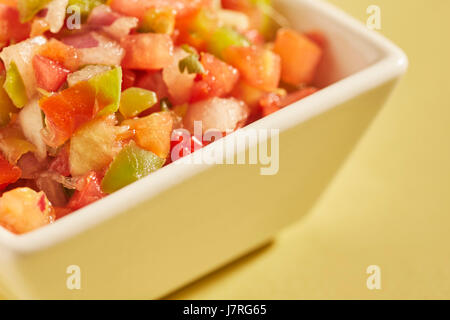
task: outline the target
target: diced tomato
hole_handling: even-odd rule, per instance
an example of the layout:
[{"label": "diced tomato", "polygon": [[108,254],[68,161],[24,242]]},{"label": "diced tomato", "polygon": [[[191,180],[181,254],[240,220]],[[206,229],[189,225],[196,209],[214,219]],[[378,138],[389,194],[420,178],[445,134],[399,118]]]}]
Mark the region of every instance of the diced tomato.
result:
[{"label": "diced tomato", "polygon": [[21,23],[19,19],[19,13],[16,7],[12,6],[7,3],[0,3],[0,19],[1,23],[0,30],[0,48],[5,45],[12,43],[16,43],[26,39],[29,35],[31,28],[30,23]]},{"label": "diced tomato", "polygon": [[170,150],[171,133],[173,129],[173,119],[170,112],[155,112],[148,116],[137,119],[126,120],[121,124],[130,126],[131,129],[135,131],[135,142],[142,148],[152,152],[162,159],[166,159]]},{"label": "diced tomato", "polygon": [[264,45],[265,40],[263,35],[256,29],[249,29],[243,33],[244,35],[252,44],[260,46]]},{"label": "diced tomato", "polygon": [[70,138],[75,131],[82,125],[92,119],[96,113],[98,106],[95,106],[96,96],[95,89],[89,83],[82,81],[71,87],[49,97],[43,98],[40,102],[40,106],[46,116],[47,130],[44,135],[47,144],[53,147],[57,147],[61,145]]},{"label": "diced tomato", "polygon": [[38,54],[42,56],[55,61],[63,65],[63,66],[71,71],[74,71],[78,69],[80,65],[79,59],[79,55],[77,49],[71,46],[65,44],[55,39],[51,39],[45,44],[39,48]]},{"label": "diced tomato", "polygon": [[69,143],[61,148],[60,149],[56,157],[51,163],[49,169],[54,171],[62,175],[63,176],[70,176],[69,152]]},{"label": "diced tomato", "polygon": [[269,93],[262,98],[259,103],[261,108],[261,116],[265,117],[266,116],[279,110],[281,104],[281,100],[280,96],[274,93]]},{"label": "diced tomato", "polygon": [[100,185],[101,181],[101,177],[98,173],[94,172],[90,172],[80,181],[80,185],[78,189],[69,201],[67,208],[73,210],[77,210],[86,206],[106,196],[102,191]]},{"label": "diced tomato", "polygon": [[237,68],[240,72],[242,77],[250,85],[262,90],[269,91],[275,90],[279,84],[281,69],[280,57],[271,51],[257,46],[241,47],[232,46],[226,49],[224,53],[225,61]]},{"label": "diced tomato", "polygon": [[302,99],[318,91],[318,89],[314,87],[307,87],[291,93],[282,98],[280,102],[280,108],[282,108]]},{"label": "diced tomato", "polygon": [[123,58],[122,65],[123,68],[147,70],[157,70],[165,67],[172,63],[173,59],[173,43],[171,37],[165,34],[160,34],[145,33],[139,34],[130,35],[124,38],[121,43],[122,46],[126,51],[125,57]]},{"label": "diced tomato", "polygon": [[178,17],[186,16],[191,14],[197,10],[202,6],[207,5],[211,0],[111,0],[109,4],[113,10],[114,10],[125,15],[132,16],[139,18],[143,18],[148,9],[154,8],[161,9],[173,9],[176,13]]},{"label": "diced tomato", "polygon": [[123,69],[125,70],[122,70],[122,91],[134,86],[136,79],[136,73],[131,70],[127,69]]},{"label": "diced tomato", "polygon": [[10,184],[16,182],[21,176],[22,172],[20,168],[11,164],[0,154],[0,191]]},{"label": "diced tomato", "polygon": [[218,97],[223,97],[231,92],[239,79],[239,74],[238,70],[208,53],[203,53],[200,60],[205,70],[205,73],[200,75],[200,81],[195,82],[191,98],[192,102],[210,98],[215,96]]},{"label": "diced tomato", "polygon": [[291,29],[283,28],[278,31],[273,51],[280,55],[282,63],[282,72],[281,77],[284,82],[294,85],[309,84],[313,81],[318,66],[322,56],[322,49],[315,43],[305,36]]},{"label": "diced tomato", "polygon": [[57,91],[62,85],[66,81],[67,75],[71,72],[58,62],[47,58],[40,55],[34,55],[32,62],[37,83],[38,87],[50,92]]},{"label": "diced tomato", "polygon": [[[137,87],[149,90],[155,92],[157,96],[159,102],[161,99],[169,97],[168,89],[163,79],[161,71],[150,71],[152,72],[147,72],[143,75],[139,77],[136,82]],[[158,110],[159,108],[159,103],[145,112],[147,115]]]}]

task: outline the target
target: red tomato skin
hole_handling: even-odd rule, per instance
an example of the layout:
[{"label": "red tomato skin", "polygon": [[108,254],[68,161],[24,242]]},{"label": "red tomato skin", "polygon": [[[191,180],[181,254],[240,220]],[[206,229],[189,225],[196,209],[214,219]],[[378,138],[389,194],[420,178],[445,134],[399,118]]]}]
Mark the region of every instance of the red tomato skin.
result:
[{"label": "red tomato skin", "polygon": [[145,116],[150,114],[154,112],[160,111],[159,103],[161,99],[169,97],[168,89],[163,79],[161,71],[150,71],[139,77],[138,78],[135,85],[137,87],[145,89],[152,91],[156,93],[159,102],[149,109],[144,111],[140,116]]},{"label": "red tomato skin", "polygon": [[19,13],[17,8],[6,4],[0,3],[0,20],[2,23],[0,29],[0,48],[11,43],[16,43],[26,39],[30,35],[31,27],[30,23],[26,23],[22,24],[19,19]]},{"label": "red tomato skin", "polygon": [[161,69],[171,64],[173,60],[173,53],[174,49],[172,40],[170,36],[165,34],[144,33],[142,34],[137,34],[129,35],[121,41],[121,46],[127,51],[122,61],[122,67],[126,69],[155,70]]},{"label": "red tomato skin", "polygon": [[173,9],[178,17],[183,17],[191,14],[197,10],[201,7],[205,5],[209,5],[211,1],[209,0],[112,0],[109,4],[113,10],[122,14],[139,18],[143,18],[147,10],[151,8],[168,9],[166,8]]},{"label": "red tomato skin", "polygon": [[278,88],[281,72],[281,64],[280,57],[276,54],[269,50],[254,45],[249,47],[240,47],[232,46],[226,49],[224,52],[225,61],[238,69],[242,77],[247,83],[256,88],[266,91],[272,91]]},{"label": "red tomato skin", "polygon": [[124,69],[122,73],[122,91],[134,86],[134,85],[136,81],[136,73],[131,70],[127,69]]},{"label": "red tomato skin", "polygon": [[193,91],[191,98],[191,102],[207,99],[213,97],[223,97],[231,92],[239,79],[239,71],[230,65],[220,60],[214,56],[208,53],[202,53],[201,60],[200,60],[205,70],[205,73],[199,76],[200,80],[194,83]]},{"label": "red tomato skin", "polygon": [[32,62],[38,87],[50,92],[56,91],[63,85],[67,78],[67,75],[71,72],[62,65],[55,61],[39,55],[34,55]]},{"label": "red tomato skin", "polygon": [[100,185],[102,177],[97,172],[91,172],[81,179],[80,188],[74,194],[67,205],[67,209],[68,208],[72,210],[77,210],[82,208],[106,196],[102,191]]},{"label": "red tomato skin", "polygon": [[69,146],[67,143],[65,146],[60,149],[56,157],[51,163],[49,167],[49,169],[58,173],[62,175],[63,176],[70,176],[69,152]]},{"label": "red tomato skin", "polygon": [[53,147],[58,147],[65,143],[79,127],[93,118],[97,111],[98,106],[95,105],[96,95],[94,88],[85,82],[80,82],[73,86],[49,97],[43,98],[40,102],[40,108],[45,113],[48,133],[50,133],[50,137],[44,136],[47,144]]},{"label": "red tomato skin", "polygon": [[7,187],[10,184],[15,182],[21,177],[22,173],[21,169],[18,167],[9,163],[0,153],[0,191]]}]

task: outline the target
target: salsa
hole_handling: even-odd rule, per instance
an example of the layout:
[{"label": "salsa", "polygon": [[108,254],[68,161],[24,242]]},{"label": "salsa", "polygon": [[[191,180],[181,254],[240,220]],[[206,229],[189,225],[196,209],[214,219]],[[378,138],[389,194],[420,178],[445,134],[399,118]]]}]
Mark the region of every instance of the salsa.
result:
[{"label": "salsa", "polygon": [[284,24],[268,0],[0,0],[0,225],[13,233],[22,234],[51,223],[140,179],[187,154],[205,146],[205,142],[190,136],[187,144],[180,146],[184,138],[180,128],[192,133],[194,121],[202,121],[207,128],[213,128],[223,133],[233,131],[274,112],[317,91],[314,80],[327,41],[319,31],[301,33]]}]

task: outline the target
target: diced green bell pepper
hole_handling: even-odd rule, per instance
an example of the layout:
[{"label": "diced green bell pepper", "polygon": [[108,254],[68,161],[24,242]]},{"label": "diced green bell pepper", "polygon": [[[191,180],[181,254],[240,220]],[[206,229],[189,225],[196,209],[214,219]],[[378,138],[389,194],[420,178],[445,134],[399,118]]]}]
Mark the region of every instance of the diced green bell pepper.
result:
[{"label": "diced green bell pepper", "polygon": [[26,22],[30,20],[42,9],[51,1],[49,0],[18,0],[17,2],[17,6],[19,13],[20,17],[20,21],[23,23]]},{"label": "diced green bell pepper", "polygon": [[121,96],[119,112],[126,118],[131,118],[136,116],[143,111],[148,109],[155,105],[158,101],[156,93],[152,91],[135,87],[130,88],[122,92]]},{"label": "diced green bell pepper", "polygon": [[[11,118],[11,114],[16,112],[18,111],[10,99],[8,95],[2,86],[0,88],[0,128],[7,125],[9,122]],[[3,85],[5,81],[5,75],[0,75],[0,84]]]},{"label": "diced green bell pepper", "polygon": [[120,98],[121,94],[122,72],[121,67],[116,67],[112,69],[103,73],[99,74],[88,80],[89,84],[90,84],[95,88],[97,101],[99,101],[101,105],[106,105],[98,114],[100,116],[115,113],[119,108]]},{"label": "diced green bell pepper", "polygon": [[275,31],[275,27],[273,22],[273,18],[271,16],[270,11],[274,12],[273,10],[272,1],[270,0],[251,0],[251,1],[262,13],[262,18],[260,22],[259,28],[259,32],[264,36],[266,40],[273,38]]},{"label": "diced green bell pepper", "polygon": [[23,107],[27,104],[28,100],[24,83],[18,69],[16,64],[13,62],[11,62],[9,68],[7,69],[6,78],[3,87],[6,92],[15,106],[19,108]]},{"label": "diced green bell pepper", "polygon": [[152,8],[148,10],[141,22],[138,31],[141,32],[150,32],[166,34],[172,34],[174,30],[175,24],[175,16],[172,10],[164,10]]},{"label": "diced green bell pepper", "polygon": [[230,28],[222,27],[215,30],[208,42],[208,50],[219,58],[223,58],[223,53],[225,49],[231,46],[241,46],[239,47],[246,46],[244,47],[251,45],[247,38],[238,32]]},{"label": "diced green bell pepper", "polygon": [[146,176],[160,168],[164,165],[165,160],[157,156],[153,153],[140,148],[132,141],[122,149],[112,162],[102,181],[101,188],[106,193],[112,193]]}]

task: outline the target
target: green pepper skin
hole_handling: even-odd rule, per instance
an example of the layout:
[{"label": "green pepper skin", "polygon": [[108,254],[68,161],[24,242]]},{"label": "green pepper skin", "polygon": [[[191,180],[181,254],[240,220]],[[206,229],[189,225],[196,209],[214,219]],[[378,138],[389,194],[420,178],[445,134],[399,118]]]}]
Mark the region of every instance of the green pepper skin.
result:
[{"label": "green pepper skin", "polygon": [[6,74],[6,78],[3,87],[13,103],[17,108],[23,108],[27,104],[28,100],[24,83],[18,69],[16,64],[13,62],[11,62]]},{"label": "green pepper skin", "polygon": [[89,84],[93,86],[96,91],[97,100],[104,102],[106,100],[108,104],[97,114],[100,116],[111,114],[117,112],[119,108],[121,94],[122,72],[121,67],[115,67],[113,69],[100,74],[88,80]]},{"label": "green pepper skin", "polygon": [[150,108],[156,104],[158,100],[156,94],[152,91],[140,88],[135,87],[131,87],[122,92],[121,96],[119,112],[126,118],[132,118],[136,116],[140,113]]},{"label": "green pepper skin", "polygon": [[[0,87],[0,128],[5,126],[9,123],[11,118],[11,114],[18,112],[18,109],[16,108],[6,92],[3,87]],[[0,84],[3,85],[5,81],[5,75],[0,75]]]},{"label": "green pepper skin", "polygon": [[230,28],[222,27],[215,30],[208,42],[208,50],[213,54],[222,59],[223,57],[223,53],[225,49],[231,46],[245,47],[251,45],[247,38],[242,35],[238,32]]},{"label": "green pepper skin", "polygon": [[101,185],[103,192],[110,194],[146,176],[162,167],[164,164],[165,160],[157,156],[153,153],[140,148],[132,141],[122,149],[112,162],[102,181]]},{"label": "green pepper skin", "polygon": [[17,6],[19,13],[20,17],[20,21],[23,23],[30,21],[34,16],[50,2],[50,0],[18,0],[17,2]]}]

